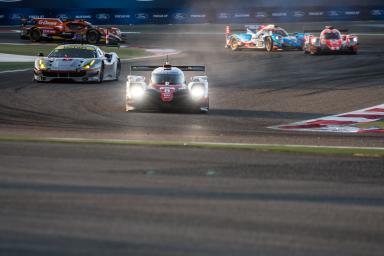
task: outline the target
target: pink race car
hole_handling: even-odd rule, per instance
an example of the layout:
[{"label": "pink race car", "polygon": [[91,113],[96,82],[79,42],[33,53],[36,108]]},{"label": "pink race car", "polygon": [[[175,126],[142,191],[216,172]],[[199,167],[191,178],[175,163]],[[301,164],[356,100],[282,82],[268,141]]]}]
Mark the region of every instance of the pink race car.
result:
[{"label": "pink race car", "polygon": [[324,30],[322,30],[319,37],[317,37],[312,34],[305,34],[304,39],[305,39],[304,46],[304,52],[308,54],[309,53],[313,55],[318,54],[327,53],[334,54],[338,53],[355,54],[357,53],[359,45],[358,38],[356,35],[343,34],[338,30],[330,26],[326,26]]}]

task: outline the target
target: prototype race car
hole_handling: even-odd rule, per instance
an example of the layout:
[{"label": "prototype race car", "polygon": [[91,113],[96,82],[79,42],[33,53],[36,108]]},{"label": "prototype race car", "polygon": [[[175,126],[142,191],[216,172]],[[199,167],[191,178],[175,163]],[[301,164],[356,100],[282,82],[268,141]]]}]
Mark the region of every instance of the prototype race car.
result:
[{"label": "prototype race car", "polygon": [[21,39],[29,39],[35,42],[45,40],[72,41],[73,42],[83,42],[91,44],[118,44],[123,42],[121,31],[117,28],[99,28],[84,20],[67,20],[63,21],[58,18],[34,18],[29,26],[24,21],[21,30]]},{"label": "prototype race car", "polygon": [[208,79],[206,75],[193,76],[189,79],[192,81],[187,84],[183,70],[184,71],[205,72],[205,66],[172,66],[167,62],[162,66],[131,66],[131,71],[151,71],[151,77],[149,83],[147,84],[144,76],[130,75],[128,77],[126,93],[126,111],[135,110],[150,110],[154,109],[159,110],[168,110],[172,109],[183,110],[187,110],[208,113],[209,108]]},{"label": "prototype race car", "polygon": [[359,45],[358,38],[356,35],[343,34],[338,30],[330,26],[326,26],[324,30],[322,30],[319,37],[314,36],[313,34],[305,34],[304,52],[308,54],[309,53],[313,55],[317,54],[328,53],[340,53],[357,54],[358,49]]},{"label": "prototype race car", "polygon": [[43,54],[39,54],[39,57],[35,60],[34,75],[34,81],[45,82],[55,80],[71,80],[79,82],[100,82],[107,80],[118,80],[121,72],[121,65],[120,60],[116,53],[104,53],[99,47],[91,45],[71,44],[66,45],[61,45],[55,48],[47,57],[43,57]]},{"label": "prototype race car", "polygon": [[295,49],[302,50],[304,42],[304,34],[296,32],[291,36],[282,28],[272,24],[270,25],[246,25],[246,33],[231,33],[231,27],[227,25],[226,32],[226,43],[225,47],[231,49],[235,51],[245,48],[260,49],[264,49],[269,52],[276,49],[280,49],[284,50],[289,49]]}]

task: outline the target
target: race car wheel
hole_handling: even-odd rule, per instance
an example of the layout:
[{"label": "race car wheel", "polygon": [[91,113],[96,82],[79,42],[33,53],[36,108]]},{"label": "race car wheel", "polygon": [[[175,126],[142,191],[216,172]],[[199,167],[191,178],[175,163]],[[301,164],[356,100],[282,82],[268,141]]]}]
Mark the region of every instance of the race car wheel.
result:
[{"label": "race car wheel", "polygon": [[102,65],[102,67],[100,69],[98,83],[102,83],[103,82],[104,72],[104,65]]},{"label": "race car wheel", "polygon": [[86,37],[88,43],[93,44],[97,44],[99,42],[100,36],[99,32],[98,32],[95,30],[91,30],[87,32]]},{"label": "race car wheel", "polygon": [[310,54],[313,55],[317,55],[318,54],[318,50],[314,48],[311,48],[310,50]]},{"label": "race car wheel", "polygon": [[351,48],[349,54],[354,55],[358,54],[357,53],[357,49],[355,49]]},{"label": "race car wheel", "polygon": [[231,40],[230,46],[232,51],[238,51],[239,49],[239,47],[238,40],[234,38]]},{"label": "race car wheel", "polygon": [[34,29],[31,29],[30,33],[30,37],[31,41],[37,42],[41,40],[42,34],[41,30],[37,28],[32,28]]},{"label": "race car wheel", "polygon": [[116,81],[120,79],[119,78],[121,73],[121,65],[120,58],[117,63],[116,72],[116,76],[115,74],[116,80],[115,78]]},{"label": "race car wheel", "polygon": [[272,38],[270,37],[266,37],[265,39],[265,43],[266,51],[271,52],[273,49],[273,45]]}]

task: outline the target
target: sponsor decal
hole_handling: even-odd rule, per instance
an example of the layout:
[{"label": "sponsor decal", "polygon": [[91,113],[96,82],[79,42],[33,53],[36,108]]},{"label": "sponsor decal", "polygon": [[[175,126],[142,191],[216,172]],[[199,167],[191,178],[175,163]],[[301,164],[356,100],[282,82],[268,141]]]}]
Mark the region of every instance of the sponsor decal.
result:
[{"label": "sponsor decal", "polygon": [[328,132],[351,133],[384,133],[384,104],[379,105],[364,109],[346,113],[331,116],[327,116],[305,121],[298,122],[290,124],[270,127],[269,128],[281,130],[294,131]]},{"label": "sponsor decal", "polygon": [[234,18],[249,18],[250,16],[250,14],[248,13],[235,13],[234,16]]},{"label": "sponsor decal", "polygon": [[276,12],[272,13],[272,16],[275,17],[282,17],[287,16],[287,13],[285,12]]},{"label": "sponsor decal", "polygon": [[168,14],[153,14],[152,17],[155,18],[168,18]]},{"label": "sponsor decal", "polygon": [[231,18],[232,15],[229,13],[220,13],[216,16],[220,19],[226,19]]},{"label": "sponsor decal", "polygon": [[11,20],[20,20],[22,17],[22,15],[17,13],[13,13],[15,14],[10,14],[9,17]]},{"label": "sponsor decal", "polygon": [[101,20],[106,20],[110,19],[110,15],[106,13],[100,13],[95,15],[96,19]]},{"label": "sponsor decal", "polygon": [[40,18],[44,18],[44,15],[28,15],[28,18],[31,19]]},{"label": "sponsor decal", "polygon": [[297,18],[305,16],[305,12],[301,11],[294,11],[293,14],[294,17],[299,17]]},{"label": "sponsor decal", "polygon": [[342,12],[340,11],[335,10],[331,10],[327,12],[327,15],[332,17],[341,16],[342,14]]},{"label": "sponsor decal", "polygon": [[178,20],[182,20],[186,18],[188,16],[184,13],[175,13],[173,16],[174,19]]},{"label": "sponsor decal", "polygon": [[206,18],[207,15],[205,14],[191,14],[190,17],[193,18]]},{"label": "sponsor decal", "polygon": [[84,14],[80,15],[75,15],[75,18],[78,19],[91,19],[92,17],[92,15],[87,15]]},{"label": "sponsor decal", "polygon": [[145,20],[143,19],[148,19],[148,17],[149,17],[147,13],[137,13],[136,15],[135,13],[135,18],[138,19]]},{"label": "sponsor decal", "polygon": [[351,16],[355,16],[360,15],[360,11],[345,11],[345,15]]},{"label": "sponsor decal", "polygon": [[311,16],[323,16],[324,14],[325,13],[321,11],[318,11],[314,12],[308,12],[308,15]]},{"label": "sponsor decal", "polygon": [[373,16],[384,16],[384,10],[378,9],[374,9],[370,11],[370,14]]},{"label": "sponsor decal", "polygon": [[50,26],[55,26],[59,23],[55,21],[44,20],[40,20],[36,23],[39,25]]},{"label": "sponsor decal", "polygon": [[53,34],[55,33],[55,30],[47,29],[43,29],[43,33],[44,35]]},{"label": "sponsor decal", "polygon": [[63,20],[69,19],[72,17],[68,14],[61,13],[63,14],[59,14],[55,17],[62,19]]},{"label": "sponsor decal", "polygon": [[132,16],[129,14],[115,14],[114,17],[116,19],[128,19]]},{"label": "sponsor decal", "polygon": [[265,12],[256,12],[255,15],[256,18],[264,18],[268,17],[268,14]]}]

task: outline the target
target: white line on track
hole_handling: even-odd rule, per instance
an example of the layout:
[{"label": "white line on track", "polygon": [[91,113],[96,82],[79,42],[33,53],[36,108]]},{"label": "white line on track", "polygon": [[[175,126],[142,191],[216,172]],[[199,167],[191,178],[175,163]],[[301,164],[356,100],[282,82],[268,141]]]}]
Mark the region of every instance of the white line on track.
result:
[{"label": "white line on track", "polygon": [[11,73],[20,72],[32,70],[32,68],[28,68],[26,69],[22,69],[12,70],[0,71],[0,74]]},{"label": "white line on track", "polygon": [[[214,146],[239,147],[277,147],[298,148],[335,149],[351,149],[374,150],[384,150],[384,147],[368,147],[346,146],[335,146],[307,145],[285,144],[263,144],[241,143],[228,143],[206,142],[187,142],[169,141],[168,144],[166,142],[165,145],[186,146],[197,146],[201,145]],[[35,139],[44,141],[63,142],[80,142],[87,143],[85,142],[96,143],[110,143],[135,144],[152,145],[156,145],[157,143],[156,141],[134,140],[107,139],[97,139],[75,138],[67,138],[51,137],[46,138],[35,138]],[[162,145],[162,142],[158,142],[159,145]]]}]

